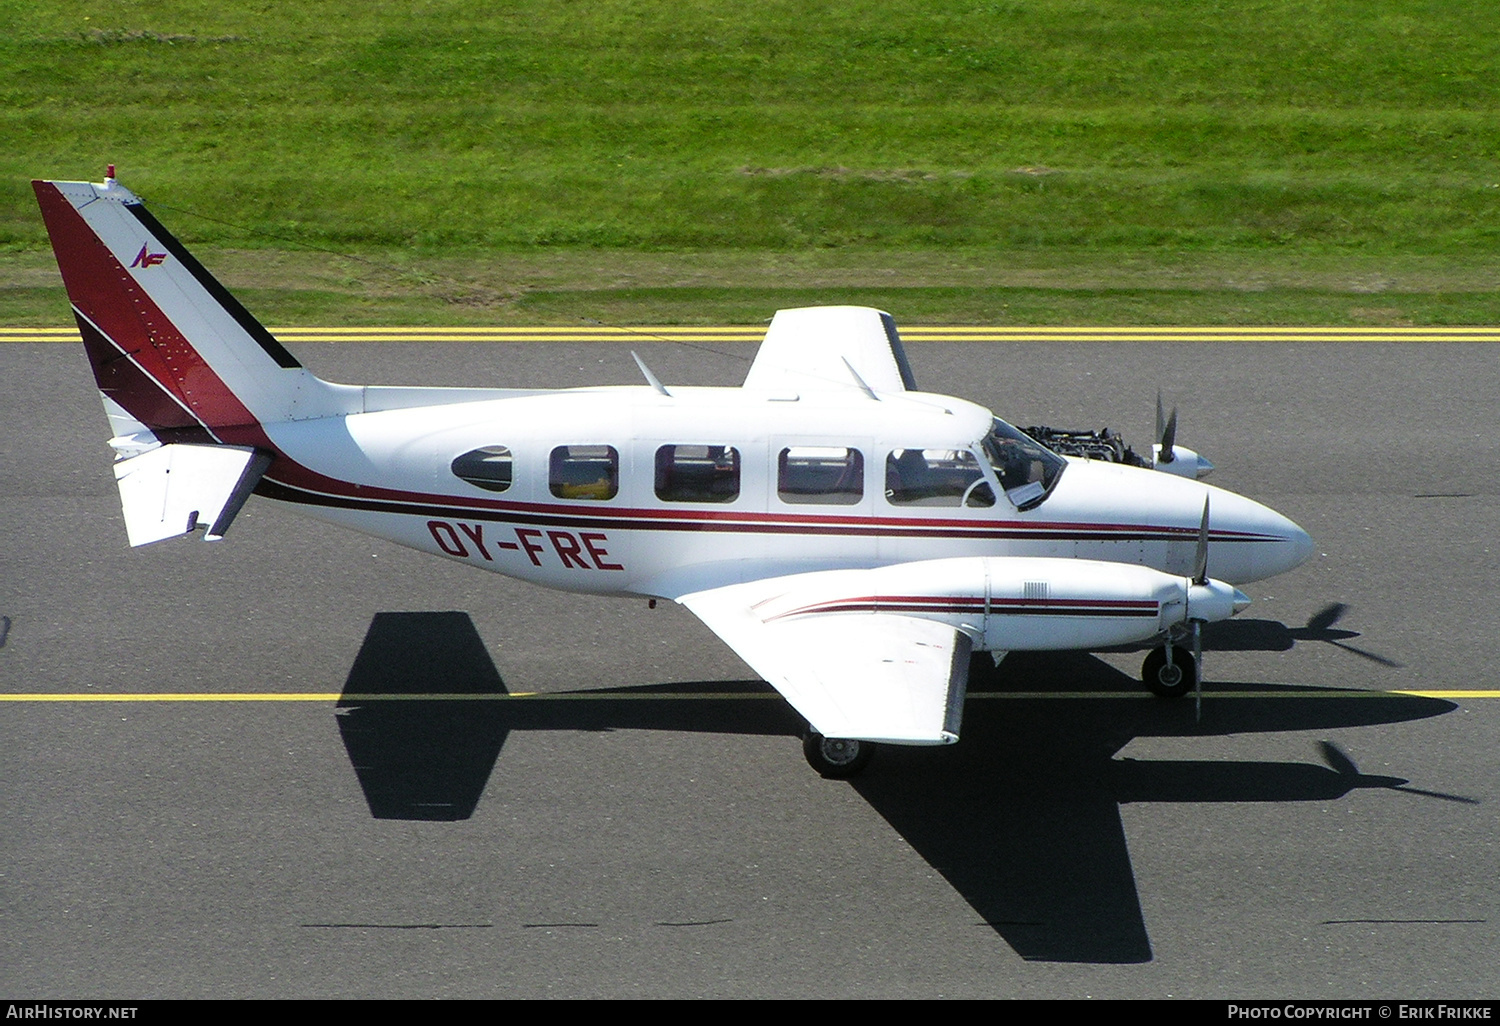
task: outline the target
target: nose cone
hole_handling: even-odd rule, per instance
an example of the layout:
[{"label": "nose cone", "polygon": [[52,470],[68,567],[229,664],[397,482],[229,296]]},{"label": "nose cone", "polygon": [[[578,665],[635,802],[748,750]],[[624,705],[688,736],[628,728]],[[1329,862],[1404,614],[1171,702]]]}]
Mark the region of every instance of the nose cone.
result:
[{"label": "nose cone", "polygon": [[1291,534],[1290,541],[1293,547],[1293,560],[1288,569],[1301,565],[1312,555],[1315,547],[1312,539],[1302,528],[1293,522],[1283,518],[1290,529]]},{"label": "nose cone", "polygon": [[1209,574],[1232,583],[1242,583],[1265,579],[1288,571],[1302,564],[1313,552],[1313,540],[1299,525],[1272,509],[1245,497],[1215,489],[1211,497],[1213,541],[1210,552]]}]

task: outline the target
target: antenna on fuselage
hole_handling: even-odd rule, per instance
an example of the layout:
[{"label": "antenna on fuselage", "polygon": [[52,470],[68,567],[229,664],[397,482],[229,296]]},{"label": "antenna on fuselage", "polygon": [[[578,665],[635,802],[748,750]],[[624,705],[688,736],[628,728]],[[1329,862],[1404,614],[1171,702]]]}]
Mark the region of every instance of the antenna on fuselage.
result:
[{"label": "antenna on fuselage", "polygon": [[841,357],[843,363],[856,383],[868,398],[879,401],[879,397],[874,391],[857,372],[854,367],[846,357]]},{"label": "antenna on fuselage", "polygon": [[636,352],[632,350],[631,355],[647,381],[655,391],[664,396],[670,397],[670,393],[662,383],[648,367]]}]

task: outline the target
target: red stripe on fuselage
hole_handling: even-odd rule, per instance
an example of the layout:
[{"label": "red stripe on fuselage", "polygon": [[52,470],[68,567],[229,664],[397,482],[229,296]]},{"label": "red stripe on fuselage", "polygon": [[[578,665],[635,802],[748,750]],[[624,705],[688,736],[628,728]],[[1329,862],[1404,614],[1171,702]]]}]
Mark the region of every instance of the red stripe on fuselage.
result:
[{"label": "red stripe on fuselage", "polygon": [[[1196,535],[1198,529],[1140,525],[1007,521],[968,521],[762,513],[714,514],[710,517],[691,511],[599,508],[565,504],[505,503],[408,492],[337,482],[339,491],[291,485],[289,478],[329,480],[284,457],[257,489],[257,494],[289,503],[382,513],[556,527],[673,532],[796,534],[815,536],[952,538],[976,540],[1067,541],[1184,541]],[[1215,542],[1276,542],[1277,537],[1215,530],[1210,537]]]}]

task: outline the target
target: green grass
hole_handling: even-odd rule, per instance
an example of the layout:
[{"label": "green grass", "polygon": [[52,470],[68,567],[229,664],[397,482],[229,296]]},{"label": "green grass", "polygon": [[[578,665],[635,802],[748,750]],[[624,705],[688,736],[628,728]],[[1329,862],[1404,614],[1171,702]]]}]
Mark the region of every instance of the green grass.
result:
[{"label": "green grass", "polygon": [[[260,251],[266,264],[250,304],[266,320],[506,319],[759,320],[767,303],[877,300],[909,319],[1223,323],[1256,320],[1494,322],[1500,257],[1500,4],[1379,0],[1217,3],[1210,0],[950,2],[597,2],[295,4],[118,1],[106,6],[0,1],[0,317],[38,318],[51,297],[27,275],[45,244],[27,179],[98,177],[107,160],[190,245]],[[555,254],[611,254],[623,265],[677,266],[682,280],[548,286]],[[307,282],[273,272],[309,266],[283,256],[298,243],[403,264],[406,272]],[[1182,280],[1173,268],[1203,260],[1247,277],[1292,268],[1261,291]],[[766,282],[753,269],[763,261],[843,268],[839,283]],[[1315,269],[1341,263],[1394,283],[1378,298]],[[479,295],[456,265],[499,262],[511,277]],[[953,257],[992,273],[943,282],[920,269]],[[1016,263],[1050,271],[1031,282],[1001,280]],[[1121,284],[1112,266],[1147,268]]]},{"label": "green grass", "polygon": [[[965,323],[1001,325],[1108,324],[1460,325],[1500,323],[1500,270],[1457,258],[1383,257],[1360,254],[1215,253],[1183,255],[1163,250],[1135,255],[1054,249],[873,251],[851,248],[797,252],[729,251],[677,253],[574,249],[431,257],[396,250],[371,259],[269,250],[207,250],[199,254],[236,294],[269,325],[575,325],[588,320],[614,324],[717,324],[762,322],[780,307],[838,302],[877,306],[897,312],[904,324]],[[0,287],[0,325],[39,326],[58,324],[67,301],[46,253],[13,254],[11,287]]]}]

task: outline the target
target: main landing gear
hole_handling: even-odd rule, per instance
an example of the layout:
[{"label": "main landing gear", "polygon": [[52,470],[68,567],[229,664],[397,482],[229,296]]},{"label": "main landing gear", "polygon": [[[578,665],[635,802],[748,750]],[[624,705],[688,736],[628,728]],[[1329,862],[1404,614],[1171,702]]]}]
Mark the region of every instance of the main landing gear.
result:
[{"label": "main landing gear", "polygon": [[808,762],[821,776],[831,779],[846,779],[858,774],[870,762],[875,746],[873,742],[850,739],[828,738],[810,731],[803,739],[804,754]]},{"label": "main landing gear", "polygon": [[1198,670],[1197,663],[1189,649],[1178,645],[1165,645],[1151,651],[1145,658],[1142,669],[1142,678],[1147,688],[1155,694],[1164,698],[1176,698],[1184,696],[1193,690],[1197,682]]}]

